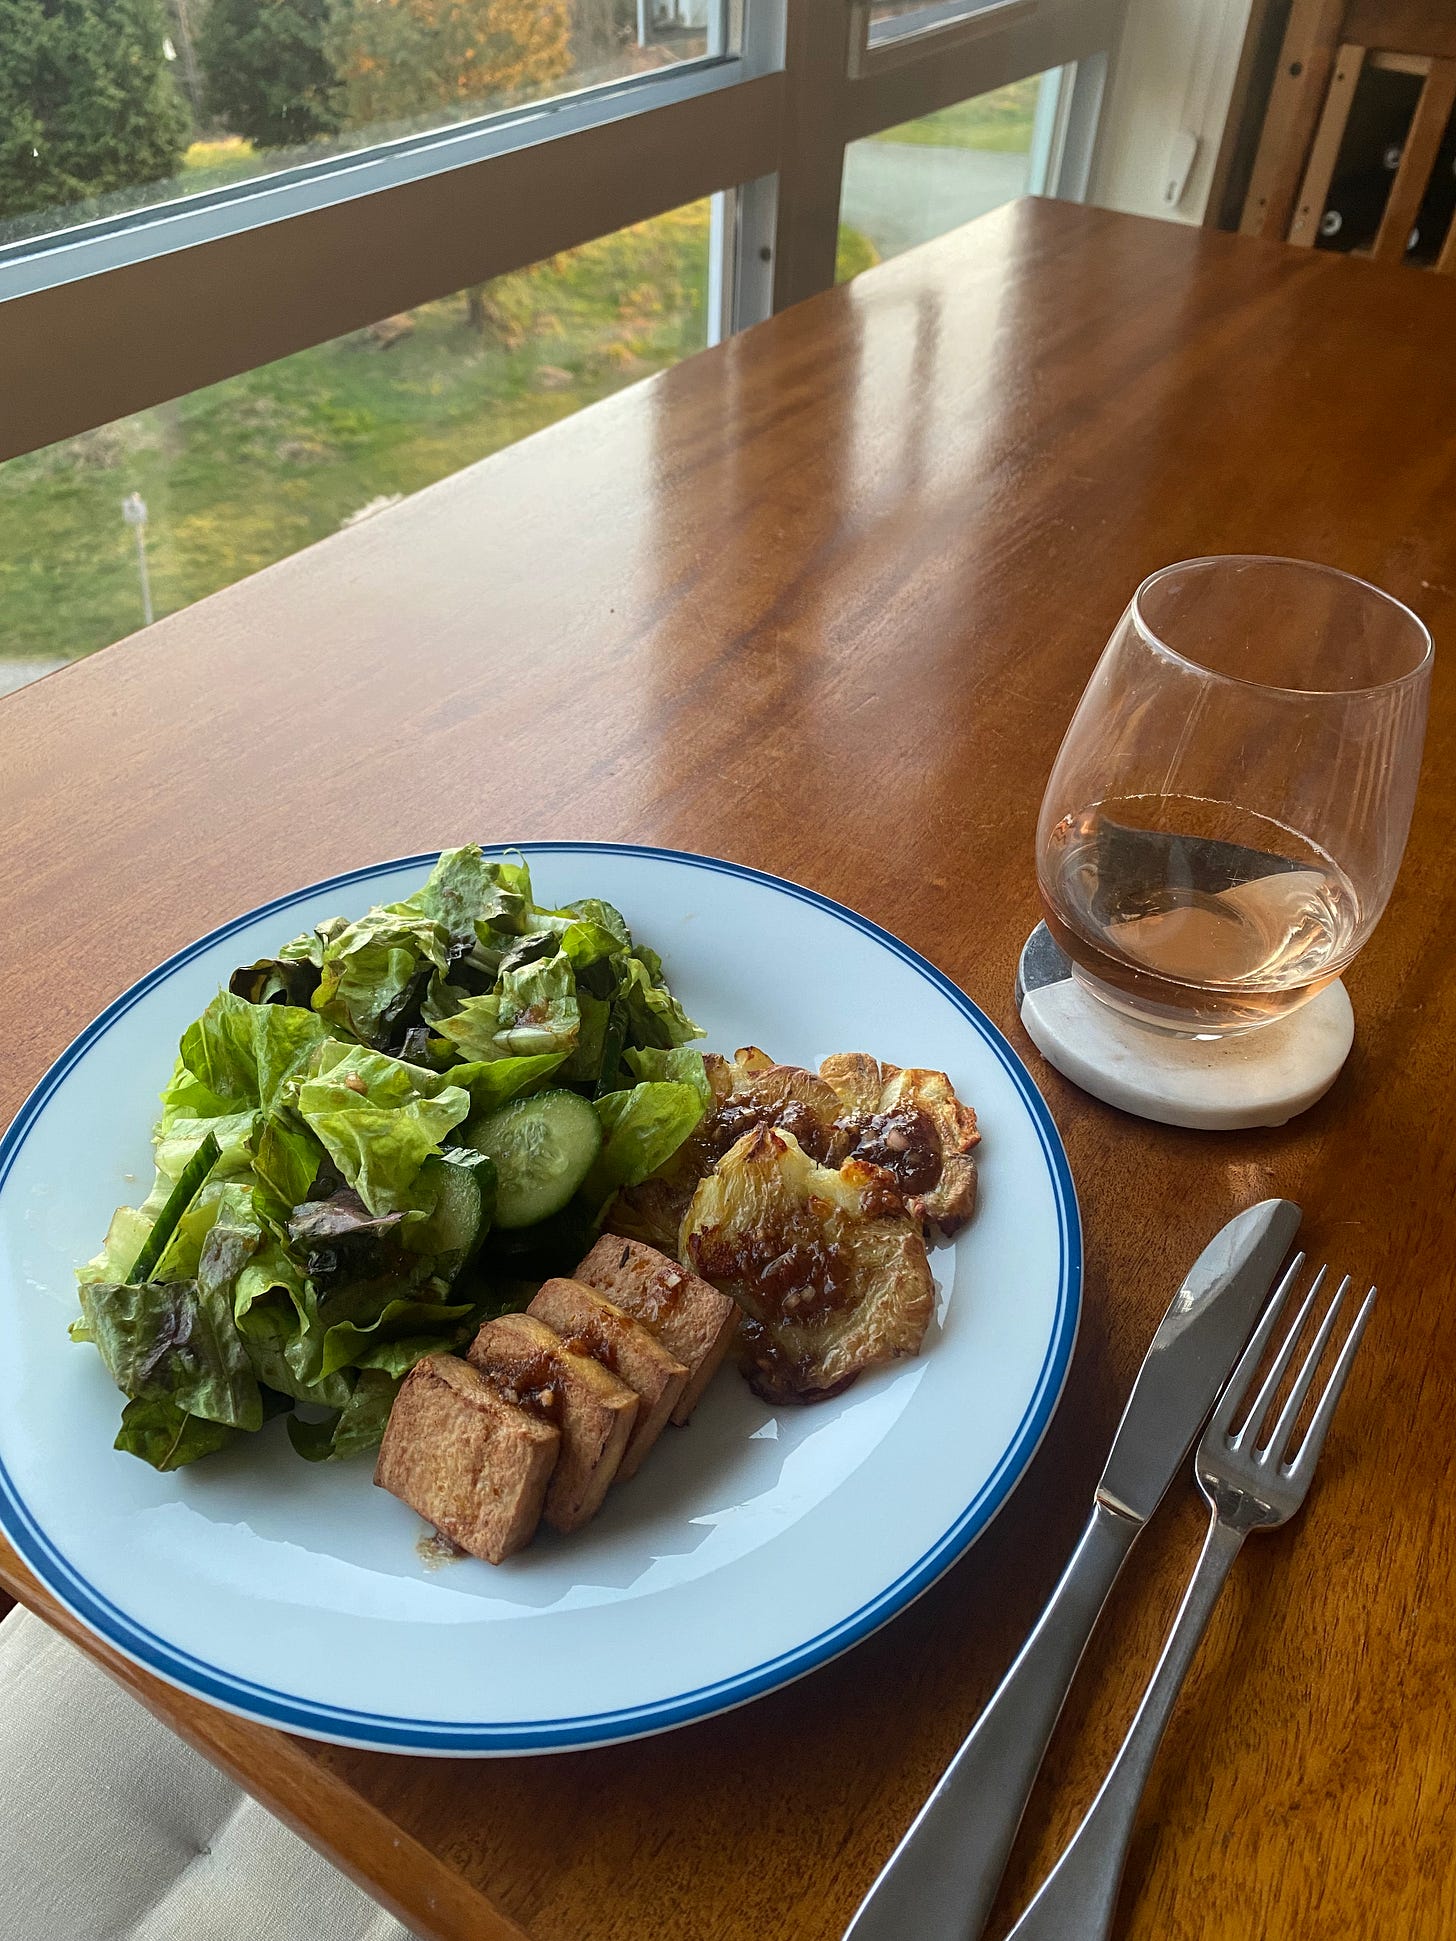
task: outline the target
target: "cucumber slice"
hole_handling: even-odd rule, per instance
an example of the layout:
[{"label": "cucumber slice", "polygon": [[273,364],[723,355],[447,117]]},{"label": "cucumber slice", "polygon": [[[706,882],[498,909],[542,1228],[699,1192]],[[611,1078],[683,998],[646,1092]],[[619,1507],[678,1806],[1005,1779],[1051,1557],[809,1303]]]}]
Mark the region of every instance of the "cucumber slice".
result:
[{"label": "cucumber slice", "polygon": [[422,1254],[457,1256],[461,1266],[476,1253],[489,1230],[495,1210],[497,1177],[495,1162],[484,1152],[451,1149],[423,1163],[419,1181],[435,1190],[434,1208],[424,1221],[410,1224],[406,1243],[412,1251]]},{"label": "cucumber slice", "polygon": [[158,1216],[127,1277],[127,1285],[144,1284],[156,1269],[183,1215],[207,1180],[220,1155],[219,1143],[214,1133],[208,1132],[182,1171]]},{"label": "cucumber slice", "polygon": [[464,1129],[463,1144],[494,1159],[498,1176],[495,1226],[503,1230],[532,1226],[564,1208],[588,1173],[600,1149],[603,1135],[597,1114],[589,1102],[570,1090],[556,1089],[515,1100]]}]

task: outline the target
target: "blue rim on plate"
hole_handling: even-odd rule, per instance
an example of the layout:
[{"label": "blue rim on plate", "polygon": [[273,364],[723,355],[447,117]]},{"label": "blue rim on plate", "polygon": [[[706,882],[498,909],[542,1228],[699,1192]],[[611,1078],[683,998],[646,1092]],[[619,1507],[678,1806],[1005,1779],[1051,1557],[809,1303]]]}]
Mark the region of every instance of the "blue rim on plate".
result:
[{"label": "blue rim on plate", "polygon": [[[944,994],[996,1054],[1025,1103],[1049,1168],[1058,1217],[1059,1282],[1054,1320],[1044,1364],[1021,1421],[995,1470],[940,1539],[894,1582],[835,1626],[748,1671],[650,1705],[547,1721],[478,1725],[395,1717],[304,1700],[213,1667],[140,1625],[88,1583],[40,1529],[0,1459],[0,1528],[39,1581],[104,1640],[157,1677],[233,1712],[287,1730],[366,1748],[440,1754],[530,1753],[605,1744],[700,1720],[750,1701],[827,1663],[898,1614],[958,1559],[1000,1510],[1032,1458],[1060,1399],[1075,1342],[1080,1309],[1082,1261],[1080,1218],[1070,1168],[1056,1127],[1024,1064],[996,1026],[948,976],[892,934],[839,902],[767,872],[690,852],[619,843],[542,841],[488,846],[492,851],[539,855],[581,850],[657,859],[749,880],[808,903],[875,939]],[[0,1192],[29,1131],[57,1086],[80,1057],[144,995],[197,955],[245,926],[325,892],[342,889],[407,868],[432,866],[439,852],[428,852],[347,871],[285,894],[223,924],[174,954],[116,998],[83,1030],[40,1080],[0,1140]]]}]

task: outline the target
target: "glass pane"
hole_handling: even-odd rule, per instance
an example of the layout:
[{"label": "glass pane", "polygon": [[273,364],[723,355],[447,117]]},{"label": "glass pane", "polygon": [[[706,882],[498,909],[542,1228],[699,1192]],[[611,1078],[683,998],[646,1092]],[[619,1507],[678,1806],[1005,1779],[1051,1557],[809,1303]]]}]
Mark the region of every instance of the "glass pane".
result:
[{"label": "glass pane", "polygon": [[994,11],[1008,0],[870,0],[868,44],[875,47],[911,34],[924,33],[952,25],[971,16]]},{"label": "glass pane", "polygon": [[1034,122],[1042,89],[1051,76],[1035,75],[851,144],[846,148],[837,275],[842,282],[865,268],[965,223],[1026,192],[1029,183]]},{"label": "glass pane", "polygon": [[712,13],[719,0],[297,0],[34,0],[5,0],[0,7],[0,244],[157,203],[513,106],[701,57],[708,51]]},{"label": "glass pane", "polygon": [[[913,16],[926,13],[933,5],[938,13],[945,10],[939,0],[871,0],[870,13],[871,42],[883,38],[875,30],[883,26],[898,28]],[[958,17],[982,10],[992,0],[964,0],[963,4],[954,10],[954,16]]]},{"label": "glass pane", "polygon": [[556,258],[0,465],[0,693],[143,626],[148,599],[156,618],[173,612],[704,346],[710,206],[706,200],[579,247]]}]

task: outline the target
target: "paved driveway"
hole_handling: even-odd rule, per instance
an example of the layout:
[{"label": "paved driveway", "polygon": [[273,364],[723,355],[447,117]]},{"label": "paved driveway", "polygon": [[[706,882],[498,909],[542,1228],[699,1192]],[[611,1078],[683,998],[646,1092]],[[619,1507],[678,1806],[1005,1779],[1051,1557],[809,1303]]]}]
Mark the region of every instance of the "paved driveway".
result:
[{"label": "paved driveway", "polygon": [[843,220],[869,237],[884,258],[960,226],[1025,192],[1029,161],[1023,154],[865,140],[851,144],[847,151],[841,212]]},{"label": "paved driveway", "polygon": [[62,659],[14,659],[0,658],[0,696],[10,692],[68,663]]}]

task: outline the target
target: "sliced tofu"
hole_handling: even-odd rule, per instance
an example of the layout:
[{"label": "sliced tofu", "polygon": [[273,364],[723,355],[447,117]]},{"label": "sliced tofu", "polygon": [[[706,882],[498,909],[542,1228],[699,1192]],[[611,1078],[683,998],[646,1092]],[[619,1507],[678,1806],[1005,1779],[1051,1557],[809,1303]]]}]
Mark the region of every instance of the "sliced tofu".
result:
[{"label": "sliced tofu", "polygon": [[460,1359],[442,1355],[423,1358],[409,1371],[393,1404],[377,1460],[374,1482],[397,1496],[464,1550],[496,1565],[529,1542],[537,1526],[562,1440],[556,1425],[507,1402],[490,1382]]},{"label": "sliced tofu", "polygon": [[526,1311],[554,1329],[570,1350],[591,1356],[628,1385],[639,1397],[638,1415],[617,1473],[619,1482],[634,1474],[667,1423],[686,1386],[689,1370],[646,1328],[596,1290],[570,1278],[553,1278],[544,1283]]},{"label": "sliced tofu", "polygon": [[737,1327],[740,1312],[733,1301],[686,1268],[645,1243],[604,1234],[577,1268],[573,1277],[604,1294],[617,1307],[649,1330],[667,1351],[688,1369],[688,1380],[670,1415],[673,1423],[684,1424],[723,1359]]},{"label": "sliced tofu", "polygon": [[564,1533],[580,1527],[595,1514],[618,1470],[636,1421],[639,1403],[634,1389],[590,1356],[570,1349],[550,1326],[531,1314],[509,1314],[486,1322],[469,1349],[469,1362],[494,1384],[506,1401],[515,1404],[560,1427],[560,1452],[546,1492],[543,1515],[553,1528]]}]

